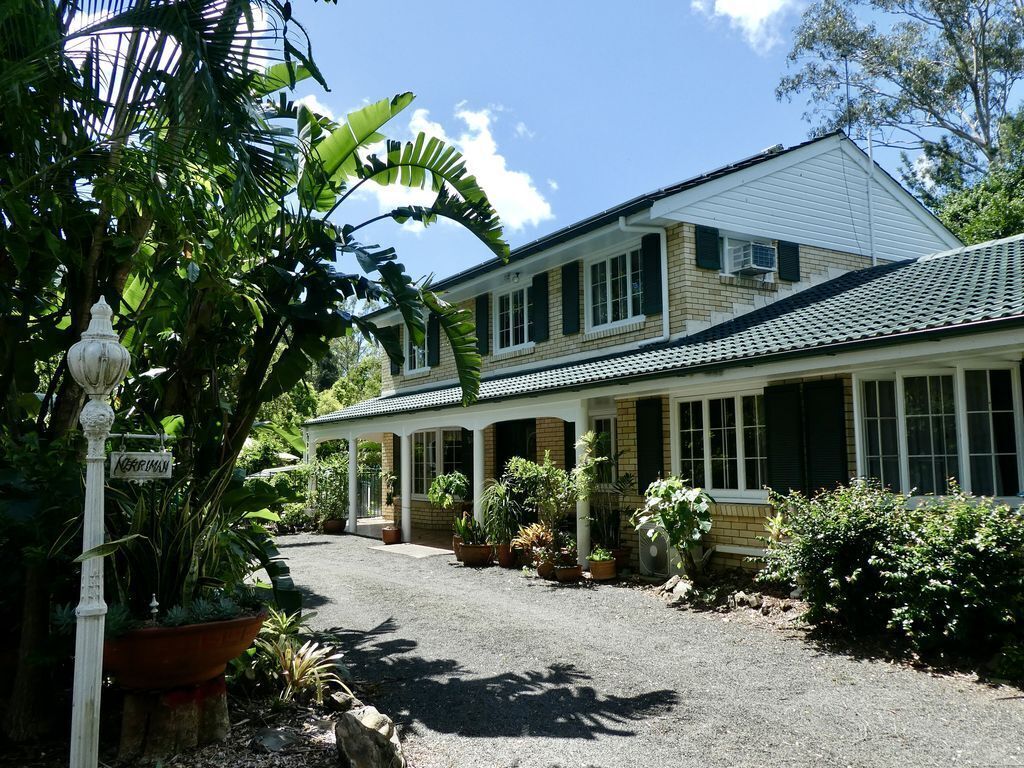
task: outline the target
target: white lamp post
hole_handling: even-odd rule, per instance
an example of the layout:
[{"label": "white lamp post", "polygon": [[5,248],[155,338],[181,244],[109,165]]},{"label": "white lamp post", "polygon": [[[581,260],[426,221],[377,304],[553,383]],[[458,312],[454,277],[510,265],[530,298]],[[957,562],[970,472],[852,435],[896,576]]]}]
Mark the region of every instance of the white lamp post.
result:
[{"label": "white lamp post", "polygon": [[[130,360],[129,352],[120,344],[111,324],[112,310],[102,296],[92,308],[89,327],[68,352],[68,365],[71,375],[89,397],[80,416],[80,422],[88,441],[85,507],[83,529],[83,552],[104,543],[104,487],[105,443],[114,419],[114,413],[108,402],[109,395],[126,374]],[[106,606],[104,598],[102,557],[92,557],[82,562],[80,596],[77,610],[70,767],[75,768],[95,768],[98,763],[99,717],[102,674],[102,660]]]}]

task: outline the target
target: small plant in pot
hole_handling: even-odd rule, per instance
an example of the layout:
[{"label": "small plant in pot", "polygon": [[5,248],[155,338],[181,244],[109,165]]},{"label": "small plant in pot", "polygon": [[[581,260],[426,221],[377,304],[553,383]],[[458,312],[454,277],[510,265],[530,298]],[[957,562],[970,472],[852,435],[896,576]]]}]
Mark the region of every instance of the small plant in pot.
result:
[{"label": "small plant in pot", "polygon": [[[443,511],[451,511],[464,502],[469,491],[469,481],[463,473],[456,471],[451,473],[441,474],[434,478],[428,490],[428,498],[433,505]],[[466,517],[465,512],[461,512],[461,514],[453,520],[453,547],[457,560],[461,560],[460,551],[461,535],[458,529],[461,520]]]},{"label": "small plant in pot", "polygon": [[313,468],[314,489],[309,498],[310,505],[314,510],[324,533],[337,535],[345,531],[348,512],[347,455],[335,455],[316,462]]},{"label": "small plant in pot", "polygon": [[588,558],[588,565],[592,579],[596,581],[607,581],[616,578],[616,559],[611,551],[600,546],[595,546]]},{"label": "small plant in pot", "polygon": [[457,521],[457,531],[462,540],[460,547],[461,553],[461,560],[466,567],[483,567],[490,564],[494,549],[487,542],[484,530],[480,523],[470,516],[464,516]]},{"label": "small plant in pot", "polygon": [[516,555],[512,549],[512,544],[520,525],[520,517],[518,505],[503,482],[498,481],[490,484],[485,491],[482,501],[484,520],[484,526],[489,542],[494,545],[499,565],[506,568],[513,568],[516,564]]},{"label": "small plant in pot", "polygon": [[511,543],[513,547],[528,554],[531,562],[537,570],[537,575],[542,578],[549,579],[554,577],[555,558],[555,536],[553,531],[542,523],[535,523],[530,525],[521,527]]},{"label": "small plant in pot", "polygon": [[579,582],[582,578],[582,567],[579,563],[576,542],[566,536],[558,550],[555,568],[555,577],[559,582],[568,583]]}]

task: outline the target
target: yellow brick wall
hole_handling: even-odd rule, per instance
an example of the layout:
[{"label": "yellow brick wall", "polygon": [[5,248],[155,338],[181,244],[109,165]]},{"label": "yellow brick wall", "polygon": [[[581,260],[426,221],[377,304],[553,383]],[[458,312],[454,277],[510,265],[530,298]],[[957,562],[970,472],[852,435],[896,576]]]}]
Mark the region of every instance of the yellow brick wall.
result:
[{"label": "yellow brick wall", "polygon": [[[732,312],[736,306],[750,306],[758,296],[774,298],[790,283],[766,283],[746,278],[724,276],[713,270],[698,269],[695,262],[694,224],[681,223],[667,229],[669,298],[672,335],[686,332],[686,321],[709,322],[715,312]],[[607,348],[638,344],[644,340],[658,337],[662,331],[661,314],[648,317],[639,328],[598,336],[587,336],[583,322],[585,279],[580,266],[579,305],[581,309],[581,332],[567,336],[562,335],[561,301],[561,267],[549,270],[549,340],[536,344],[532,351],[507,354],[496,353],[493,342],[493,297],[492,293],[490,328],[490,353],[483,358],[482,371],[484,375],[514,366],[535,365],[568,355],[600,351]],[[870,266],[870,259],[859,255],[800,245],[801,281],[825,278],[830,267],[849,270]],[[440,344],[440,363],[425,374],[391,376],[389,364],[385,361],[382,379],[383,391],[421,388],[458,378],[448,341],[443,335]],[[475,300],[468,300],[459,305],[471,313],[475,313]],[[532,279],[525,272],[524,279]]]},{"label": "yellow brick wall", "polygon": [[542,461],[546,452],[550,453],[551,460],[556,466],[565,469],[564,421],[556,418],[538,418],[536,427],[537,461]]}]

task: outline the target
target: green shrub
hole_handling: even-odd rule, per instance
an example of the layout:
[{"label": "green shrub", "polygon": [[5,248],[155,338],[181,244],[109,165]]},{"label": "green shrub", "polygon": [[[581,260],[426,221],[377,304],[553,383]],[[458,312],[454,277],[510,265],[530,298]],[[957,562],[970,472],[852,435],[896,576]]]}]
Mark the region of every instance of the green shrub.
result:
[{"label": "green shrub", "polygon": [[316,479],[315,491],[311,496],[309,501],[314,510],[318,521],[334,519],[346,519],[348,515],[348,456],[337,454],[326,459],[318,459],[312,470]]},{"label": "green shrub", "polygon": [[949,497],[933,500],[910,513],[912,536],[898,561],[898,566],[883,574],[890,601],[896,603],[891,623],[905,634],[914,649],[924,654],[947,653],[989,658],[1009,643],[1021,643],[1024,636],[1024,512],[986,498],[974,498],[955,490]]},{"label": "green shrub", "polygon": [[451,510],[458,503],[464,502],[469,494],[469,487],[468,480],[464,474],[458,471],[439,475],[434,478],[428,490],[428,498],[430,502],[442,510]]},{"label": "green shrub", "polygon": [[279,514],[280,518],[277,524],[277,533],[285,533],[311,532],[317,530],[317,522],[315,516],[305,503],[301,502],[285,504]]},{"label": "green shrub", "polygon": [[860,483],[822,493],[810,499],[797,493],[772,497],[773,505],[786,516],[784,526],[776,518],[772,527],[781,535],[768,538],[766,565],[760,579],[799,585],[809,606],[805,617],[811,622],[839,625],[859,634],[886,635],[903,647],[931,660],[967,659],[991,663],[1001,676],[1024,678],[1024,512],[988,499],[968,496],[954,489],[953,493],[908,510],[908,498],[868,484]]},{"label": "green shrub", "polygon": [[702,489],[691,487],[679,477],[674,476],[652,482],[646,490],[644,507],[637,511],[633,517],[632,522],[636,530],[645,534],[652,540],[664,538],[668,546],[678,553],[680,565],[687,579],[699,581],[704,580],[704,567],[711,550],[704,551],[701,542],[703,536],[710,531],[712,526],[711,511],[712,497]]},{"label": "green shrub", "polygon": [[769,542],[762,579],[800,585],[808,605],[807,620],[813,623],[834,623],[858,632],[874,634],[886,631],[897,606],[883,591],[883,573],[897,570],[899,551],[909,542],[909,516],[906,509],[906,497],[867,483],[858,483],[821,493],[810,499],[796,492],[784,497],[772,493],[771,504],[786,515],[788,537]]}]

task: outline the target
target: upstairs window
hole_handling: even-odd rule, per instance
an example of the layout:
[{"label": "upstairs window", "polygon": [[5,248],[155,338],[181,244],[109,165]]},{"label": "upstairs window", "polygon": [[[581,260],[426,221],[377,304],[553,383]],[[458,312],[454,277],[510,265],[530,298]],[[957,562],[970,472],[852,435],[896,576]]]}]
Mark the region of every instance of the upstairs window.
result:
[{"label": "upstairs window", "polygon": [[426,351],[427,343],[427,330],[425,326],[423,345],[414,344],[411,332],[406,328],[406,339],[407,337],[406,351],[405,372],[408,374],[428,370],[427,355]]},{"label": "upstairs window", "polygon": [[638,248],[629,252],[596,261],[590,264],[588,269],[589,299],[589,314],[590,326],[595,328],[643,317],[642,304],[643,285],[642,278],[641,253]]},{"label": "upstairs window", "polygon": [[496,349],[501,350],[509,350],[525,346],[529,340],[529,309],[529,288],[525,286],[497,296],[496,305]]}]

